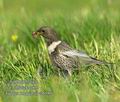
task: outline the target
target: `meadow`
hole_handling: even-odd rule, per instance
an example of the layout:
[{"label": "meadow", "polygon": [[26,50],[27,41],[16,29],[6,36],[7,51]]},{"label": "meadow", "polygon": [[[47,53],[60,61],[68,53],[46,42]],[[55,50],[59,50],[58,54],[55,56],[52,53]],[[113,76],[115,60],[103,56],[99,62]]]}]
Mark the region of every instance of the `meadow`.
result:
[{"label": "meadow", "polygon": [[[54,0],[10,0],[0,0],[0,92],[1,96],[0,98],[0,102],[62,102],[60,101],[69,102],[120,102],[120,6],[119,8],[120,2],[119,0],[65,0],[56,1]],[[57,76],[53,71],[53,67],[51,63],[49,58],[47,49],[43,38],[34,39],[32,36],[32,32],[44,25],[50,26],[56,30],[61,40],[65,41],[72,47],[81,51],[83,51],[101,60],[109,62],[114,64],[108,66],[102,65],[82,66],[78,73],[73,74],[73,76],[66,78]],[[9,96],[4,94],[6,84],[12,80],[38,80],[39,84],[38,86],[47,91],[50,89],[53,92],[49,95],[34,95],[30,96],[22,95]],[[42,68],[45,70],[43,74],[38,76],[38,70]],[[42,84],[45,82],[48,84]]]}]

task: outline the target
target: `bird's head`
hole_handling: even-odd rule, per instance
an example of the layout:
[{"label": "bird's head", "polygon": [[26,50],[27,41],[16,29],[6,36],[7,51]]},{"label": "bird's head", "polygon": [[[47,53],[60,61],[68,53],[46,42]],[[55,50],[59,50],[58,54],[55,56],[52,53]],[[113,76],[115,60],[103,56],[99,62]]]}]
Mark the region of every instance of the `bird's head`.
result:
[{"label": "bird's head", "polygon": [[53,28],[46,26],[44,26],[40,28],[36,31],[32,33],[33,37],[39,37],[40,36],[44,37],[45,40],[47,44],[49,44],[55,41],[58,41],[58,38],[56,32],[55,33],[54,29],[51,29]]}]

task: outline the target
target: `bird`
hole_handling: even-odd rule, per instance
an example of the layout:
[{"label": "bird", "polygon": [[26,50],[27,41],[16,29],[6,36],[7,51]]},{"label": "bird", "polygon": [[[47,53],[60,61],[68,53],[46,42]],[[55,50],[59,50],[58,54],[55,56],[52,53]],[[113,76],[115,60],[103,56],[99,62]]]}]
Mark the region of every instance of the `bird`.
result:
[{"label": "bird", "polygon": [[64,72],[68,72],[66,73],[71,76],[73,71],[76,70],[78,70],[82,64],[88,65],[95,64],[99,65],[104,64],[108,63],[107,62],[99,60],[95,58],[90,56],[87,54],[83,52],[73,48],[68,44],[64,41],[60,40],[60,37],[59,39],[57,32],[51,27],[47,26],[43,26],[41,27],[32,33],[32,36],[36,38],[37,37],[43,36],[42,37],[44,38],[46,45],[47,46],[50,59],[53,65],[56,69],[66,71]]}]

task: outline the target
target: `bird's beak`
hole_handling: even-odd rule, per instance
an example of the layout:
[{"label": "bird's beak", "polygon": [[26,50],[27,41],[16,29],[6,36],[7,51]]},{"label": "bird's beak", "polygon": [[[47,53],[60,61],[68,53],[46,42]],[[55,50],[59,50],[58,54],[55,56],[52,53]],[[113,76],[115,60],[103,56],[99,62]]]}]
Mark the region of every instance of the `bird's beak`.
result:
[{"label": "bird's beak", "polygon": [[34,32],[33,31],[32,36],[36,38],[38,35],[41,35],[40,32]]}]

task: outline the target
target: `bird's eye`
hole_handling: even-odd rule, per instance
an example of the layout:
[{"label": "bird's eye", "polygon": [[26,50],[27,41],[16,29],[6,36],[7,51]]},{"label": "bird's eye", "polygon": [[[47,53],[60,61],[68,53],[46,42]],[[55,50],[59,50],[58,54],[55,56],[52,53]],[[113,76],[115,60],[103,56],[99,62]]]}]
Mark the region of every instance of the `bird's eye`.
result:
[{"label": "bird's eye", "polygon": [[40,31],[44,33],[45,31],[46,30],[42,30]]}]

